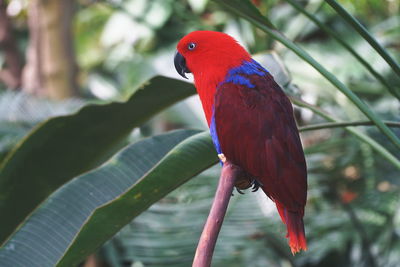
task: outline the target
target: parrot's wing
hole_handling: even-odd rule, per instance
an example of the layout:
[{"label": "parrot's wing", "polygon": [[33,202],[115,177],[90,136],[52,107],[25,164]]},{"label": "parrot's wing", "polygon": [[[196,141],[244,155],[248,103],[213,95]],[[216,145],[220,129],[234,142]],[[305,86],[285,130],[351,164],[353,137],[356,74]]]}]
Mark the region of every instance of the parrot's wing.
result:
[{"label": "parrot's wing", "polygon": [[281,203],[290,211],[303,211],[306,202],[307,188],[307,173],[303,150],[294,118],[292,106],[289,100],[282,90],[268,72],[264,76],[256,75],[245,75],[253,87],[251,89],[248,85],[230,82],[221,84],[218,88],[215,97],[214,115],[216,131],[222,151],[227,159],[243,168],[260,182],[265,193],[274,200]]}]

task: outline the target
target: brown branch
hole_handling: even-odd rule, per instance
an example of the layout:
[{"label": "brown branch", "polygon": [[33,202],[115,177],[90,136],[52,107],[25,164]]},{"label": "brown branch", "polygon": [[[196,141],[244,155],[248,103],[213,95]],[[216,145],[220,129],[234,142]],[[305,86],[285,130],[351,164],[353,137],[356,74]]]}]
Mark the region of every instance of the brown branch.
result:
[{"label": "brown branch", "polygon": [[236,178],[242,173],[241,169],[237,166],[232,164],[228,161],[226,161],[222,169],[218,186],[211,209],[198,244],[192,267],[209,267],[211,263],[213,253],[215,246],[223,221],[234,186]]}]

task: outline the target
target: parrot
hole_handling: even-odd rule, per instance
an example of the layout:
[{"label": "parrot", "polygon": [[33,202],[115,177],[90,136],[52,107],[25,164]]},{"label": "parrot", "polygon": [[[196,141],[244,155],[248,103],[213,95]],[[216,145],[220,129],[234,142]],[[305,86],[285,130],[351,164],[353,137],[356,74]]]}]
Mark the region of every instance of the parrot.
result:
[{"label": "parrot", "polygon": [[244,178],[235,185],[237,189],[246,189],[251,187],[255,191],[260,188],[275,204],[282,221],[286,226],[288,243],[293,255],[307,248],[303,219],[307,196],[307,168],[304,154],[297,126],[294,118],[292,104],[281,88],[275,81],[270,72],[253,59],[247,51],[231,36],[222,32],[210,31],[194,31],[184,36],[177,44],[177,50],[174,57],[174,66],[179,75],[187,79],[186,73],[192,73],[194,80],[194,84],[200,98],[214,146],[222,164],[227,161],[241,168]]}]

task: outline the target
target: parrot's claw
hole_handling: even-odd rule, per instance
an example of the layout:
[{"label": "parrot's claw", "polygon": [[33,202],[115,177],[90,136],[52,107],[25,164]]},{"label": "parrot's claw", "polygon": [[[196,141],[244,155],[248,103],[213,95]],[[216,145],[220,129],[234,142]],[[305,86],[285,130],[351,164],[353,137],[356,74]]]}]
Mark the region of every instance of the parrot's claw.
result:
[{"label": "parrot's claw", "polygon": [[245,193],[243,192],[239,189],[236,187],[236,190],[238,193],[243,195]]},{"label": "parrot's claw", "polygon": [[258,190],[262,185],[263,187],[263,184],[256,180],[253,180],[252,185],[253,183],[252,188],[252,192],[254,192],[258,191]]}]

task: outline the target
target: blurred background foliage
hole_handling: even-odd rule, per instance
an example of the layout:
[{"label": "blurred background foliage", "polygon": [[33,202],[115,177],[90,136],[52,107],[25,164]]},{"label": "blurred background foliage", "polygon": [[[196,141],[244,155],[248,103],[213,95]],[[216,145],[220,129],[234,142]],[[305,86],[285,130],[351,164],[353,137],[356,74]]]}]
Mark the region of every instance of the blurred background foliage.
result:
[{"label": "blurred background foliage", "polygon": [[[183,35],[194,30],[214,30],[227,32],[237,38],[252,54],[273,55],[272,65],[265,68],[284,68],[287,72],[281,82],[290,92],[345,121],[359,120],[365,118],[359,110],[317,72],[292,52],[246,21],[228,12],[216,3],[208,0],[118,0],[98,1],[90,0],[68,1],[61,14],[66,31],[61,39],[67,53],[63,56],[43,41],[33,40],[39,36],[54,36],[37,26],[44,18],[37,15],[41,12],[52,12],[52,5],[43,0],[1,0],[0,43],[0,161],[37,124],[51,117],[72,113],[87,103],[105,103],[125,100],[144,82],[156,74],[177,78],[172,62],[176,44]],[[400,171],[365,144],[340,128],[302,132],[309,173],[309,189],[305,220],[309,250],[293,257],[286,246],[285,231],[271,202],[261,193],[236,194],[232,199],[216,249],[213,266],[398,266],[400,259]],[[189,266],[212,200],[220,167],[214,166],[171,193],[138,217],[82,264],[86,266]],[[391,95],[385,87],[370,75],[360,63],[328,35],[285,1],[279,0],[253,0],[257,8],[275,24],[279,30],[309,53],[368,104],[381,119],[400,121],[399,101]],[[363,24],[396,60],[400,60],[400,2],[395,0],[341,0],[341,4]],[[336,33],[378,71],[390,85],[399,90],[400,79],[385,62],[324,0],[296,1]],[[198,99],[194,96],[163,111],[130,135],[130,142],[177,128],[193,128],[206,130],[206,126]],[[359,127],[399,159],[400,153],[375,127]],[[308,110],[295,109],[299,126],[323,122],[323,120]],[[54,9],[65,4],[53,0]],[[34,66],[43,66],[41,72],[35,74]],[[55,88],[64,88],[65,93],[54,92]],[[400,128],[392,128],[399,137]],[[43,58],[33,55],[40,50]],[[60,78],[59,70],[65,74],[65,79]]]}]

